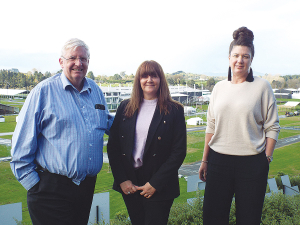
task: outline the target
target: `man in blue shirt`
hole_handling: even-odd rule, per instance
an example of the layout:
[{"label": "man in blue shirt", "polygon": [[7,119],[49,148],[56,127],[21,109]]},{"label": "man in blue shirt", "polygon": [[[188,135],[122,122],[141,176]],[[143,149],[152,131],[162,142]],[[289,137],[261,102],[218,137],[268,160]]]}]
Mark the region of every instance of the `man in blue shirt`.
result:
[{"label": "man in blue shirt", "polygon": [[18,122],[12,140],[12,154],[11,168],[18,181],[28,190],[27,195],[28,208],[33,224],[51,225],[80,224],[87,225],[97,175],[101,169],[103,162],[103,135],[109,132],[113,119],[109,114],[103,93],[97,84],[92,80],[85,77],[88,69],[90,55],[88,46],[82,41],[78,39],[71,39],[63,46],[59,62],[63,72],[45,80],[38,84],[29,94],[18,117]]}]

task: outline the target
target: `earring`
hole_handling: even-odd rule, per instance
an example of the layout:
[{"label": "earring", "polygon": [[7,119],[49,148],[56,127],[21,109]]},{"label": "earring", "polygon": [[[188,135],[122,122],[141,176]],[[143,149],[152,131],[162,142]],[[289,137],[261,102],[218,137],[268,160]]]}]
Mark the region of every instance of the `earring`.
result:
[{"label": "earring", "polygon": [[231,81],[231,67],[229,65],[228,74],[228,81]]},{"label": "earring", "polygon": [[254,80],[253,72],[251,66],[250,68],[250,72],[249,72],[247,77],[246,80],[246,81],[251,82],[255,81]]}]

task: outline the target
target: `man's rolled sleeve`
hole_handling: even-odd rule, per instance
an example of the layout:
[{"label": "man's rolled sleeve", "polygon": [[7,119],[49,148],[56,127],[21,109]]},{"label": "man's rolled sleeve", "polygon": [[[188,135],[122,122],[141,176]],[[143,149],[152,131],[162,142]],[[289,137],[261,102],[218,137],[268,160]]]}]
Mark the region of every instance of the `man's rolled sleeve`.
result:
[{"label": "man's rolled sleeve", "polygon": [[19,180],[19,181],[21,184],[27,191],[31,188],[36,184],[38,183],[40,179],[37,172],[33,171],[32,172],[26,175],[23,179]]}]

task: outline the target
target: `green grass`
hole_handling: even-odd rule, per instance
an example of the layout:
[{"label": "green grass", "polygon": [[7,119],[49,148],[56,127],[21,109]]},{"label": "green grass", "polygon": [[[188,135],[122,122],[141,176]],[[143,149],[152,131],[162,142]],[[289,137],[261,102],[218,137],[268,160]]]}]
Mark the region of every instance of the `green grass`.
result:
[{"label": "green grass", "polygon": [[[0,187],[1,193],[6,193],[0,195],[0,205],[9,204],[11,203],[22,202],[23,220],[24,224],[31,224],[28,212],[26,198],[26,191],[17,181],[13,175],[10,168],[9,162],[0,162]],[[296,143],[276,149],[274,153],[274,159],[270,166],[270,170],[269,177],[273,177],[280,171],[291,176],[295,176],[300,174],[300,143]],[[98,175],[95,189],[95,193],[106,192],[110,192],[110,214],[112,219],[116,213],[122,211],[126,211],[126,208],[122,198],[121,194],[113,190],[112,189],[113,177],[111,172],[110,172],[108,164],[104,163],[101,171]],[[204,143],[205,131],[187,132],[187,155],[184,163],[190,163],[199,161],[202,157]],[[175,199],[175,203],[186,202],[187,198],[192,198],[196,196],[196,192],[186,193],[187,183],[183,177],[178,181],[180,182],[181,194],[179,198]],[[5,123],[0,123],[0,132],[13,132],[15,125],[15,116],[7,116]],[[300,116],[298,117],[292,117],[280,119],[280,124],[282,127],[287,126],[300,126]],[[285,138],[300,134],[300,131],[282,129],[279,135],[279,139]],[[0,157],[8,156],[9,152],[8,147],[0,145]],[[11,139],[11,136],[7,136],[6,139]],[[102,150],[106,153],[106,147]],[[108,139],[106,135],[104,139]],[[7,128],[3,131],[5,127]]]},{"label": "green grass", "polygon": [[8,135],[4,136],[0,136],[0,138],[4,139],[8,139],[11,140],[12,139],[12,135]]},{"label": "green grass", "polygon": [[300,174],[300,150],[299,152],[300,146],[300,142],[293,144],[276,149],[275,150],[273,156],[274,159],[270,165],[270,167],[269,176],[273,177],[274,176],[280,171],[284,172],[286,174],[292,175],[292,176]]},{"label": "green grass", "polygon": [[0,131],[1,133],[12,132],[14,131],[16,124],[16,116],[14,115],[12,116],[4,116],[5,120],[5,122],[1,122],[0,125]]},{"label": "green grass", "polygon": [[205,133],[204,131],[196,131],[194,132],[188,132],[187,135],[187,155],[184,161],[184,163],[190,163],[195,162],[201,160],[203,152],[204,143]]},{"label": "green grass", "polygon": [[300,116],[294,116],[292,117],[288,117],[281,119],[280,120],[280,126],[285,127],[292,126],[300,128]]},{"label": "green grass", "polygon": [[281,131],[280,131],[278,139],[283,139],[289,137],[296,136],[294,135],[299,135],[300,133],[300,131],[298,130],[289,130],[281,129]]},{"label": "green grass", "polygon": [[10,152],[11,147],[9,146],[4,145],[0,145],[0,158],[3,157],[7,157],[11,155]]}]

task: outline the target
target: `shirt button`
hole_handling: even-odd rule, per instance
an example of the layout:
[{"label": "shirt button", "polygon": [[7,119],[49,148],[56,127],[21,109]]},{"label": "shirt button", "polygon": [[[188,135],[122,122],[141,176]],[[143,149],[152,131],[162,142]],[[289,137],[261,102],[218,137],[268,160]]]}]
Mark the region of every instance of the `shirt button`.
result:
[{"label": "shirt button", "polygon": [[91,133],[91,131],[88,132]]},{"label": "shirt button", "polygon": [[120,136],[123,138],[124,138],[124,136]]},{"label": "shirt button", "polygon": [[89,146],[92,146],[92,144],[89,144]]},{"label": "shirt button", "polygon": [[89,160],[92,160],[90,157]]},{"label": "shirt button", "polygon": [[161,137],[159,135],[158,140],[161,140]]},{"label": "shirt button", "polygon": [[166,124],[166,121],[164,121],[164,124]]}]

